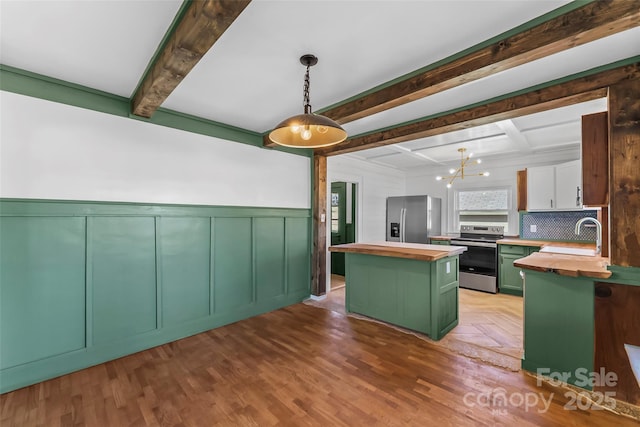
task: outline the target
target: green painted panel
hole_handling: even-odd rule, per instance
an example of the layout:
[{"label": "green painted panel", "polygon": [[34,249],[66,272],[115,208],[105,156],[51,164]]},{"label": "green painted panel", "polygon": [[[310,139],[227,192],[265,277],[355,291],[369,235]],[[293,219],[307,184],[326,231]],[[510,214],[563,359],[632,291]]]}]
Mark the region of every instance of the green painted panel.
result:
[{"label": "green painted panel", "polygon": [[182,218],[167,217],[159,219],[159,232],[162,292],[162,322],[164,326],[177,324],[209,315],[210,285],[210,218]]},{"label": "green painted panel", "polygon": [[457,325],[458,321],[459,303],[458,286],[449,286],[446,290],[442,290],[439,297],[438,322],[438,336],[442,336],[453,327]]},{"label": "green painted panel", "polygon": [[[422,263],[423,265],[414,264],[411,268],[405,268],[398,272],[398,280],[402,287],[403,293],[403,298],[401,299],[403,324],[410,329],[419,330],[429,330],[431,326],[430,323],[430,312],[431,300],[430,289],[425,279],[425,275],[428,277],[431,264],[426,263]],[[417,269],[416,266],[421,267]]]},{"label": "green painted panel", "polygon": [[287,281],[288,293],[297,292],[310,292],[310,265],[309,218],[295,218],[287,217],[285,221],[287,261]]},{"label": "green painted panel", "polygon": [[367,271],[368,277],[368,299],[366,308],[366,312],[361,313],[372,317],[398,324],[401,322],[402,313],[400,311],[401,304],[400,299],[401,298],[397,272],[394,268],[390,268],[383,258],[380,263],[370,263]]},{"label": "green painted panel", "polygon": [[[0,323],[0,393],[67,373],[301,301],[308,296],[310,283],[309,209],[163,205],[124,203],[1,199],[0,204]],[[215,300],[220,311],[210,315],[212,277],[225,286],[233,282],[242,286]],[[262,262],[267,259],[279,267],[280,279],[272,276],[271,264]],[[286,291],[284,295],[269,296],[282,282]],[[26,345],[25,336],[36,335],[32,346]],[[216,226],[217,238],[210,233],[211,220]],[[211,254],[212,240],[219,252]],[[268,292],[258,292],[255,284]]]},{"label": "green painted panel", "polygon": [[157,312],[155,237],[155,219],[151,217],[95,217],[89,223],[89,249],[92,274],[91,281],[93,296],[93,342],[99,344],[122,339],[155,329]]},{"label": "green painted panel", "polygon": [[0,224],[0,369],[22,364],[83,348],[85,344],[85,218],[71,218],[40,217],[36,218],[2,217]]},{"label": "green painted panel", "polygon": [[594,345],[594,279],[568,277],[550,273],[540,273],[526,270],[526,285],[524,303],[524,350],[523,367],[530,370],[532,366],[549,369],[551,372],[571,374],[568,382],[574,384],[576,380],[575,371],[580,368],[585,369],[589,372],[593,371]]},{"label": "green painted panel", "polygon": [[271,298],[284,295],[286,291],[285,286],[285,222],[284,218],[254,218],[256,270],[257,297],[259,301]]},{"label": "green painted panel", "polygon": [[253,281],[252,272],[253,268],[252,245],[252,218],[215,218],[214,223],[214,300],[215,312],[227,312],[237,308],[251,304],[254,300]]}]

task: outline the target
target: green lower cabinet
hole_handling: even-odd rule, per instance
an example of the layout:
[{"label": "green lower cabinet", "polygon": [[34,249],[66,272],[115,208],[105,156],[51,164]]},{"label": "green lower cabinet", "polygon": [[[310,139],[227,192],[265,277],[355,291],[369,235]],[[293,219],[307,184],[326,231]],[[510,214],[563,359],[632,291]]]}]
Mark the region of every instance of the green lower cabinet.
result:
[{"label": "green lower cabinet", "polygon": [[450,245],[450,240],[442,240],[430,239],[430,244],[437,245]]},{"label": "green lower cabinet", "polygon": [[539,247],[532,247],[516,245],[501,245],[498,245],[498,284],[500,293],[522,296],[523,292],[522,279],[520,275],[520,268],[514,266],[513,262],[518,259],[525,257],[539,250]]},{"label": "green lower cabinet", "polygon": [[432,262],[380,256],[346,253],[346,307],[348,312],[357,313],[410,329],[425,333],[437,341],[458,324],[458,256],[449,257]]},{"label": "green lower cabinet", "polygon": [[522,361],[522,368],[528,371],[545,375],[587,389],[591,389],[588,379],[594,367],[594,279],[562,276],[554,273],[545,273],[525,270],[524,323],[524,355]]}]

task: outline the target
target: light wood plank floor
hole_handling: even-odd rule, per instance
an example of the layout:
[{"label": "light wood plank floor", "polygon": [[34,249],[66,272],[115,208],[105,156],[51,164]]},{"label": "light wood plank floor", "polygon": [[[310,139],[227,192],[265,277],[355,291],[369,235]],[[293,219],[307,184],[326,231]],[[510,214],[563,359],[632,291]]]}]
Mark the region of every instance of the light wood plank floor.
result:
[{"label": "light wood plank floor", "polygon": [[[518,372],[512,372],[452,353],[446,349],[384,325],[358,319],[304,304],[295,305],[242,321],[0,396],[0,426],[11,426],[293,426],[297,425],[326,426],[479,426],[632,426],[637,422],[606,411],[564,409],[568,401],[563,390],[537,386],[535,379]],[[482,405],[492,400],[479,398],[483,392],[485,397],[502,393],[513,403],[501,407]],[[541,401],[533,407],[525,408],[521,398],[539,396],[551,400],[546,411]]]},{"label": "light wood plank floor", "polygon": [[[505,294],[493,294],[460,288],[459,293],[459,325],[439,342],[451,349],[469,352],[469,348],[465,344],[475,346],[513,358],[512,366],[519,366],[523,348],[523,298]],[[345,314],[345,282],[343,276],[331,275],[331,281],[332,291],[328,293],[324,300],[309,302],[313,305]]]}]

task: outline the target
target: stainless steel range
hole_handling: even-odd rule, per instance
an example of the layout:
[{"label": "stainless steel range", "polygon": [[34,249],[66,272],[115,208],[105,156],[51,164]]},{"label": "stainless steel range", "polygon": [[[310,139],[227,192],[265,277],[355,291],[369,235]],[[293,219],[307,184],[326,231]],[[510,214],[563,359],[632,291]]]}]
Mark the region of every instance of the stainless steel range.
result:
[{"label": "stainless steel range", "polygon": [[459,280],[459,287],[464,288],[478,290],[493,293],[497,293],[497,245],[496,241],[504,237],[504,226],[465,225],[460,227],[460,237],[451,239],[451,245],[461,246],[465,246],[469,249],[459,256],[460,275]]}]

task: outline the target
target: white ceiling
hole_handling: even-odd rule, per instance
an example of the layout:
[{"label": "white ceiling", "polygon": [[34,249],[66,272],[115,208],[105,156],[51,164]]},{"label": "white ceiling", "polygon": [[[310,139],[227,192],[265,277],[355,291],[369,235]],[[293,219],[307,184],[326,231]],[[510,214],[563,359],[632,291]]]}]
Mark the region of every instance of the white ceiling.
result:
[{"label": "white ceiling", "polygon": [[[258,132],[265,132],[286,117],[302,112],[302,88],[304,69],[298,60],[303,53],[314,53],[320,61],[311,71],[311,99],[314,110],[319,110],[468,48],[568,3],[564,0],[508,1],[503,0],[407,1],[253,0],[238,18],[164,103],[163,107]],[[91,0],[61,1],[22,1],[0,0],[0,63],[127,97],[132,95],[158,45],[182,3],[176,0],[101,1]],[[633,29],[581,46],[346,124],[344,129],[354,135],[467,105],[640,54],[640,26]],[[488,126],[361,152],[351,155],[400,169],[447,162],[457,155],[456,149],[460,144],[485,156],[503,156],[509,153],[527,153],[575,144],[580,114],[607,109],[601,101],[552,113],[520,118]]]}]

